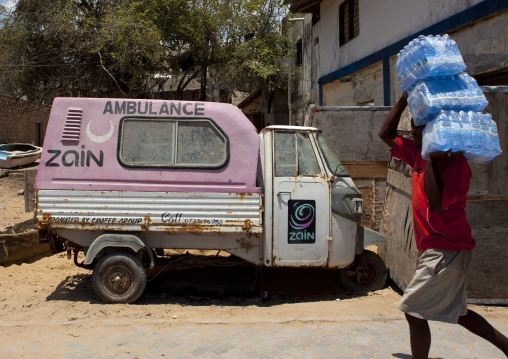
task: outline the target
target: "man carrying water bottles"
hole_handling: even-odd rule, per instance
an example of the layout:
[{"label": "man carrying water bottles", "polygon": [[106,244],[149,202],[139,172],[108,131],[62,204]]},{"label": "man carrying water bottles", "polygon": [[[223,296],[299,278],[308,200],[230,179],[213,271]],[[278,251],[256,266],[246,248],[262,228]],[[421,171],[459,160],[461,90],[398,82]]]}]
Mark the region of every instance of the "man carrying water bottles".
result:
[{"label": "man carrying water bottles", "polygon": [[431,335],[428,320],[457,323],[495,345],[508,356],[508,338],[491,326],[482,316],[467,308],[466,299],[466,276],[475,243],[471,235],[471,229],[466,219],[465,207],[471,178],[471,169],[462,151],[454,152],[449,151],[431,153],[427,162],[421,158],[422,134],[423,126],[415,126],[412,120],[412,140],[397,136],[397,128],[402,114],[407,105],[407,93],[404,92],[384,121],[378,135],[392,150],[392,155],[413,167],[412,188],[413,224],[417,248],[419,252],[417,269],[407,288],[399,305],[399,309],[404,312],[409,325],[411,350],[414,359],[428,358],[431,342]]}]

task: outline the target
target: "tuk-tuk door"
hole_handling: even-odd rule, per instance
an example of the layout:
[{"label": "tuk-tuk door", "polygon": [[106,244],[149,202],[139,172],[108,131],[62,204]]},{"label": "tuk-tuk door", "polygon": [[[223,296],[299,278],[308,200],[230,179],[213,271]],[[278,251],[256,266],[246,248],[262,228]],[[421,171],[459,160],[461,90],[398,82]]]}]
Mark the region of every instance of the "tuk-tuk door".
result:
[{"label": "tuk-tuk door", "polygon": [[328,258],[328,242],[330,234],[330,189],[326,173],[320,161],[316,146],[311,131],[283,130],[276,130],[273,134],[273,247],[274,265],[289,266],[320,266],[326,263]]}]

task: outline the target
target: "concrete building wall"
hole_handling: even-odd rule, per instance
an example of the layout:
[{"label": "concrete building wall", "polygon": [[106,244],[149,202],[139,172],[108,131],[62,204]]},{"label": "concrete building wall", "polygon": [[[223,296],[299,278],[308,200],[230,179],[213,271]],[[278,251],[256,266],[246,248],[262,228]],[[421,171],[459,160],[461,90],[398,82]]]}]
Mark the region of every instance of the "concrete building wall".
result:
[{"label": "concrete building wall", "polygon": [[451,38],[455,40],[467,66],[467,72],[472,76],[477,76],[481,74],[494,72],[508,68],[508,10],[496,15],[459,28],[455,31],[449,32]]},{"label": "concrete building wall", "polygon": [[51,107],[46,105],[32,104],[22,100],[17,100],[11,97],[0,95],[0,143],[28,143],[42,146]]},{"label": "concrete building wall", "polygon": [[339,48],[339,6],[344,0],[324,0],[321,4],[321,15],[319,35],[321,45],[321,77],[361,59],[395,42],[413,34],[418,31],[447,18],[476,4],[483,0],[455,0],[451,1],[435,0],[407,0],[403,1],[397,0],[359,0],[359,36]]},{"label": "concrete building wall", "polygon": [[318,77],[319,75],[319,37],[314,37],[315,31],[312,24],[312,14],[296,14],[295,18],[304,19],[302,20],[292,21],[289,35],[294,45],[294,52],[289,61],[288,104],[290,113],[289,120],[291,125],[302,125],[309,108],[310,104],[315,104],[319,99]]}]

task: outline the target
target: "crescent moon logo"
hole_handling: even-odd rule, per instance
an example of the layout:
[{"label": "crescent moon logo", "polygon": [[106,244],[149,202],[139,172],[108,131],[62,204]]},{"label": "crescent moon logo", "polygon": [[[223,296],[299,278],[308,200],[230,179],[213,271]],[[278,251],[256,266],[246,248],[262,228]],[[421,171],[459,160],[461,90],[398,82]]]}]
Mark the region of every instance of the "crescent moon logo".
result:
[{"label": "crescent moon logo", "polygon": [[102,136],[98,136],[93,134],[90,129],[91,121],[88,123],[86,131],[88,136],[90,140],[96,143],[102,143],[108,141],[112,136],[114,131],[114,127],[112,122],[113,121],[109,120],[110,124],[110,129],[108,133]]}]

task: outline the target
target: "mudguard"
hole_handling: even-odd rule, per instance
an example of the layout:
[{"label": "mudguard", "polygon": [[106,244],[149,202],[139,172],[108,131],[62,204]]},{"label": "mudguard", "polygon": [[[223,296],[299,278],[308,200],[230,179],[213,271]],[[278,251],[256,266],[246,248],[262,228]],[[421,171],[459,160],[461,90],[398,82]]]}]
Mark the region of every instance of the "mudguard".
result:
[{"label": "mudguard", "polygon": [[150,268],[153,269],[155,262],[151,249],[144,243],[142,239],[135,235],[131,234],[105,233],[96,238],[90,246],[88,250],[83,265],[90,265],[98,254],[104,249],[109,247],[124,248],[128,248],[136,253],[142,250],[146,250],[150,260]]},{"label": "mudguard", "polygon": [[365,227],[358,225],[357,231],[358,239],[356,243],[356,247],[355,252],[356,255],[360,254],[366,247],[374,245],[383,245],[387,244],[387,240],[385,236],[377,232]]}]

